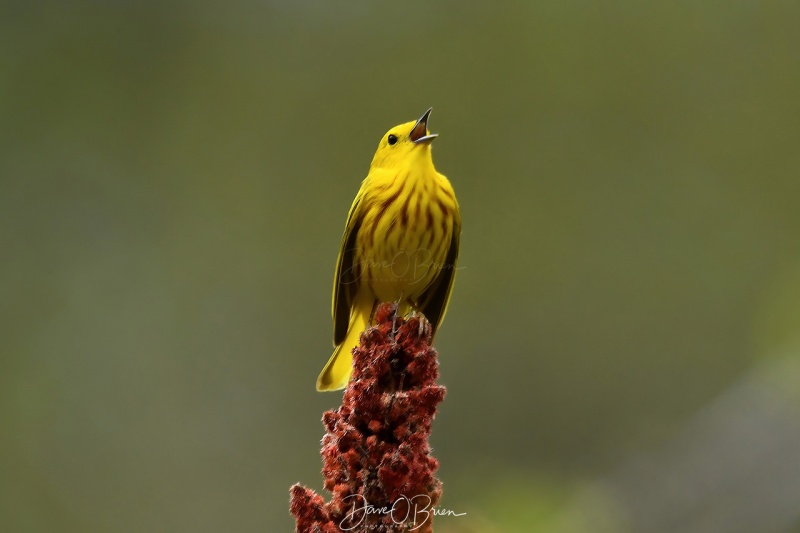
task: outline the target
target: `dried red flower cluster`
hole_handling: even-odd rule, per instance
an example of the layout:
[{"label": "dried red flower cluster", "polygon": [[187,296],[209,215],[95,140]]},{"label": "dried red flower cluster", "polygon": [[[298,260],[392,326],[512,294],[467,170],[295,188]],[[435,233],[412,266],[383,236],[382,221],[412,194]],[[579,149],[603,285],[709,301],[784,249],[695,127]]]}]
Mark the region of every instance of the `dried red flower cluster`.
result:
[{"label": "dried red flower cluster", "polygon": [[[434,475],[439,463],[431,455],[428,440],[437,405],[444,399],[445,388],[436,384],[438,373],[437,352],[430,346],[431,332],[429,323],[419,315],[406,320],[395,316],[395,304],[382,304],[375,314],[375,325],[363,334],[359,345],[354,351],[353,375],[344,393],[342,407],[324,414],[323,421],[327,432],[322,441],[323,473],[326,489],[332,492],[334,498],[328,503],[312,490],[298,485],[292,486],[290,509],[296,519],[296,533],[383,532],[414,531],[424,533],[432,532],[432,509],[441,497],[441,483]],[[397,332],[393,336],[393,322]]]}]

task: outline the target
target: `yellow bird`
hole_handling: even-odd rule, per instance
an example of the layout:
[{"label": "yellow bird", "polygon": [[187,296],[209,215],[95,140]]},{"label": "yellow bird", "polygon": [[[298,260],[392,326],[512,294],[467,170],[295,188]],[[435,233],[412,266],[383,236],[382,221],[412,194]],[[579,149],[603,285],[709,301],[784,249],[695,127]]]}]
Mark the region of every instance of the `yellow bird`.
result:
[{"label": "yellow bird", "polygon": [[435,170],[432,159],[431,143],[438,136],[428,131],[427,124],[431,108],[418,119],[392,128],[381,139],[367,175],[349,211],[338,258],[334,281],[332,306],[335,350],[319,376],[316,385],[318,391],[342,390],[349,383],[352,367],[352,351],[359,342],[360,334],[371,324],[375,308],[379,302],[398,302],[399,313],[404,314],[410,307],[424,314],[435,332],[444,318],[454,282],[461,226],[459,209],[453,189],[447,178]]}]

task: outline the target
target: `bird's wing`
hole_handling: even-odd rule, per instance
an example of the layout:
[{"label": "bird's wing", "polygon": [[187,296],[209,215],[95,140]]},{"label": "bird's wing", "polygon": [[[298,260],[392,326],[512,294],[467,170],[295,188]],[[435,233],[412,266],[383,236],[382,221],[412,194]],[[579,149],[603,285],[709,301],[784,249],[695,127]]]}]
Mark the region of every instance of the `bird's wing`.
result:
[{"label": "bird's wing", "polygon": [[446,312],[454,281],[459,250],[459,244],[461,228],[461,221],[457,206],[454,212],[453,229],[448,251],[443,265],[437,265],[440,269],[438,274],[417,300],[415,307],[423,313],[432,326],[434,335],[443,320]]},{"label": "bird's wing", "polygon": [[361,224],[360,207],[362,195],[360,190],[350,209],[338,257],[333,289],[332,310],[334,325],[334,345],[337,346],[343,342],[347,334],[352,304],[357,288],[357,278],[358,274],[354,260],[357,234]]}]

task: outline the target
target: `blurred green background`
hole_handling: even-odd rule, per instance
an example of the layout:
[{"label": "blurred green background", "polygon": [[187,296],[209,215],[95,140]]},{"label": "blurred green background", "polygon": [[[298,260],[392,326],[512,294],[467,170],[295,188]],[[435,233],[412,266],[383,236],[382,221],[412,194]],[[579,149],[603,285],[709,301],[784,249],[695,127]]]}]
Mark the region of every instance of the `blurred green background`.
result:
[{"label": "blurred green background", "polygon": [[599,518],[585,530],[580,518],[595,512],[612,531],[644,531],[597,482],[634,457],[668,443],[701,408],[800,337],[800,4],[786,1],[566,2],[511,3],[326,1],[143,2],[85,1],[5,3],[0,7],[0,525],[2,531],[292,531],[287,489],[296,481],[321,490],[319,447],[322,411],[337,406],[340,395],[315,393],[314,380],[332,350],[330,304],[333,270],[346,214],[382,133],[433,106],[434,162],[455,186],[463,216],[461,266],[448,316],[437,340],[446,395],[431,437],[445,489],[442,506],[468,516],[438,519],[441,531],[601,531]]}]

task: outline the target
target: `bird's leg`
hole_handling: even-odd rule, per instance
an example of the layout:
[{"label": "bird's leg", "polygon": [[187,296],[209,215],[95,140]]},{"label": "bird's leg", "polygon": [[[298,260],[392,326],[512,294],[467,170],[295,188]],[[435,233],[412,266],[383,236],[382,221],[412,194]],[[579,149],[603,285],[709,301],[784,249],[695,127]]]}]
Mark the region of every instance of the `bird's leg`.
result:
[{"label": "bird's leg", "polygon": [[402,291],[400,297],[395,303],[396,307],[394,313],[392,325],[392,329],[391,336],[393,343],[396,339],[397,327],[397,320],[399,312],[400,306],[403,300],[403,296]]}]

